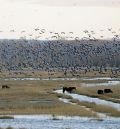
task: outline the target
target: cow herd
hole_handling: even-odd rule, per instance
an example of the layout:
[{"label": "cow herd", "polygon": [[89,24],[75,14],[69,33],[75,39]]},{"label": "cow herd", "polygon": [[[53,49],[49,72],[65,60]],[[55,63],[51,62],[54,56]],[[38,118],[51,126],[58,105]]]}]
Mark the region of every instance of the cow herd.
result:
[{"label": "cow herd", "polygon": [[[76,75],[76,72],[80,74],[84,71],[84,73],[95,71],[101,73],[99,74],[103,74],[108,71],[111,70],[111,75],[113,76],[119,73],[120,69],[119,70],[120,64],[120,59],[118,58],[120,55],[120,41],[104,40],[52,40],[15,40],[11,39],[13,40],[0,40],[0,62],[2,62],[0,66],[1,71],[2,70],[19,71],[23,71],[23,69],[30,68],[33,70],[60,71],[72,72],[72,75]],[[113,65],[116,68],[112,68]],[[107,66],[111,66],[112,67],[107,67]]]},{"label": "cow herd", "polygon": [[[110,89],[103,89],[105,90],[98,89],[97,92],[97,94],[104,94],[108,93],[112,93],[114,92]],[[71,92],[76,90],[76,87],[63,87],[63,93],[65,93],[65,91],[69,93],[73,93]],[[2,89],[8,89],[11,88],[7,85],[2,85]]]},{"label": "cow herd", "polygon": [[105,89],[103,90],[98,90],[97,93],[100,94],[112,93],[114,92],[110,89]]},{"label": "cow herd", "polygon": [[[97,92],[97,94],[104,94],[108,93],[112,93],[114,92],[110,89],[103,89],[105,90],[98,89]],[[76,87],[63,87],[63,93],[65,93],[65,91],[69,93],[72,93],[73,90],[76,90]]]},{"label": "cow herd", "polygon": [[[114,92],[110,89],[103,89],[105,90],[98,89],[97,92],[97,94],[104,94],[108,93],[112,93]],[[66,90],[68,93],[72,93],[73,90],[76,90],[76,87],[63,87],[63,92],[64,94]],[[8,89],[11,88],[7,85],[2,85],[2,89]]]}]

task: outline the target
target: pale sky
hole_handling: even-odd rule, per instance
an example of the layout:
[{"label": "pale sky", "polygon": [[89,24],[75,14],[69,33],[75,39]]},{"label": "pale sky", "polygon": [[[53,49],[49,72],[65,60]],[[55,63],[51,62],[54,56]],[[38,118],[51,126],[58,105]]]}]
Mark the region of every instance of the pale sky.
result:
[{"label": "pale sky", "polygon": [[[56,32],[60,32],[65,31],[68,35],[70,31],[74,32],[74,36],[83,37],[86,35],[83,32],[83,30],[87,30],[91,31],[92,30],[96,32],[96,37],[98,37],[101,35],[105,35],[105,38],[110,38],[112,34],[113,33],[107,31],[107,28],[113,28],[111,32],[117,31],[117,34],[120,34],[120,0],[0,0],[0,38],[19,38],[20,36],[29,35],[38,36],[38,33],[34,32],[34,28],[40,27],[38,28],[42,29],[46,29],[46,31],[47,31],[45,36],[49,37],[49,32],[52,31]],[[27,31],[21,34],[22,29],[23,30]],[[10,30],[13,30],[14,28],[15,32],[10,32]],[[100,31],[100,30],[104,30],[105,31]]]}]

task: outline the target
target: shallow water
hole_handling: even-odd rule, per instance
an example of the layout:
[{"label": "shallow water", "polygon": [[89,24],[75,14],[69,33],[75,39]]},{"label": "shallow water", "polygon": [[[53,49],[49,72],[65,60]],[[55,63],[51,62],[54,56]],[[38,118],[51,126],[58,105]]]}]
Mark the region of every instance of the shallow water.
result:
[{"label": "shallow water", "polygon": [[29,100],[29,103],[34,104],[49,105],[52,105],[57,103],[57,101],[51,100],[43,100],[45,99],[41,100],[43,99],[39,99],[37,100]]},{"label": "shallow water", "polygon": [[115,81],[110,81],[103,83],[81,83],[81,86],[85,87],[89,87],[100,86],[111,86],[120,84],[120,81],[114,80]]},{"label": "shallow water", "polygon": [[105,77],[91,77],[93,78],[89,77],[91,78],[87,77],[89,78],[86,77],[82,79],[85,80],[115,80],[117,78]]},{"label": "shallow water", "polygon": [[[70,96],[73,97],[73,98],[78,100],[81,101],[92,103],[103,105],[111,107],[117,109],[119,112],[120,110],[120,104],[119,103],[115,103],[110,101],[104,100],[97,98],[93,98],[88,96],[82,95],[71,93],[71,94],[67,92],[65,92],[65,94]],[[54,92],[59,93],[63,94],[62,93],[62,90],[57,90]]]},{"label": "shallow water", "polygon": [[10,78],[0,78],[2,80],[22,80],[20,81],[25,80],[116,80],[116,78],[104,77],[95,77],[91,78],[87,77],[77,78],[78,77],[70,78],[36,78],[32,77],[34,78],[28,77],[29,78],[24,77],[26,78],[19,77],[17,78],[14,77]]},{"label": "shallow water", "polygon": [[69,117],[59,116],[55,117],[48,115],[28,115],[30,116],[24,115],[18,115],[13,117],[15,117],[15,119],[0,119],[0,127],[5,128],[9,126],[10,127],[12,127],[16,129],[22,128],[31,129],[69,129],[96,129],[97,126],[97,129],[120,129],[120,123],[119,125],[120,118],[106,118],[101,120],[101,119],[90,118],[84,117]]},{"label": "shallow water", "polygon": [[28,80],[32,80],[30,81],[35,80],[47,80],[45,81],[51,80],[55,80],[53,81],[60,80],[80,80],[80,78],[0,78],[2,80],[7,80],[5,81],[10,80],[16,80],[14,81],[21,80],[21,81]]},{"label": "shallow water", "polygon": [[65,103],[69,104],[76,105],[76,103],[69,102],[71,101],[68,99],[63,98],[59,98],[59,100]]}]

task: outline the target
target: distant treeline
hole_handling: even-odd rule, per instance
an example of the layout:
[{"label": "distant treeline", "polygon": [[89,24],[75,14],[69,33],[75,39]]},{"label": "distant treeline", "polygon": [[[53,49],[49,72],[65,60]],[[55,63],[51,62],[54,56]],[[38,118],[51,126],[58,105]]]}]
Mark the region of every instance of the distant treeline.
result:
[{"label": "distant treeline", "polygon": [[91,68],[92,67],[115,67],[119,68],[120,66],[120,41],[104,40],[77,40],[69,41],[59,40],[49,41],[29,40],[10,40],[4,39],[6,40],[0,40],[0,70],[22,70],[26,69],[39,70],[44,70],[52,68],[61,68],[65,69],[70,68],[87,67]]}]

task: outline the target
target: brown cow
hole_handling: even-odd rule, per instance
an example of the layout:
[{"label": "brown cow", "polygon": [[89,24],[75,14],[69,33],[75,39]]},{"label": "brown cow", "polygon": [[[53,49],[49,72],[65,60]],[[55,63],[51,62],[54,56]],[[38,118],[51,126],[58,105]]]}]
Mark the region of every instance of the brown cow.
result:
[{"label": "brown cow", "polygon": [[70,93],[74,90],[76,90],[76,87],[63,87],[63,93],[66,91]]},{"label": "brown cow", "polygon": [[2,85],[2,89],[6,89],[11,88],[7,85]]},{"label": "brown cow", "polygon": [[104,93],[103,90],[98,90],[97,93],[99,94],[103,94]]},{"label": "brown cow", "polygon": [[114,92],[110,89],[104,89],[104,93],[112,93]]}]

